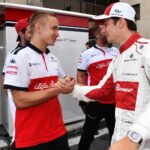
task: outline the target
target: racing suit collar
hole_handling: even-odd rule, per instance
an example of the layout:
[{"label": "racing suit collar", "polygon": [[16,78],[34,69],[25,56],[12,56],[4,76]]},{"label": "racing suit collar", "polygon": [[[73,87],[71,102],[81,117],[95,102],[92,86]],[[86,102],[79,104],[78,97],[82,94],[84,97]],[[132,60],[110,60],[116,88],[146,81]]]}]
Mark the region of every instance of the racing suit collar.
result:
[{"label": "racing suit collar", "polygon": [[121,53],[127,49],[135,42],[140,38],[141,38],[141,37],[138,32],[135,32],[125,43],[121,46],[119,50],[120,50],[120,54]]},{"label": "racing suit collar", "polygon": [[[30,43],[29,43],[26,45],[38,53],[41,54],[43,53],[40,49]],[[47,54],[50,53],[50,50],[47,48],[45,53]]]}]

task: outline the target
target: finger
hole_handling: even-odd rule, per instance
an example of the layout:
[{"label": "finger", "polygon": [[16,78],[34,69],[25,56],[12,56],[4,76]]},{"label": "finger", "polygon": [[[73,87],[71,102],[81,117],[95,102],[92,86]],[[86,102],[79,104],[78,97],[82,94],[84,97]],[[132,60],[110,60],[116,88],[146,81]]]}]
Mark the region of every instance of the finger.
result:
[{"label": "finger", "polygon": [[57,82],[59,82],[61,84],[65,85],[66,83],[65,79],[59,78]]}]

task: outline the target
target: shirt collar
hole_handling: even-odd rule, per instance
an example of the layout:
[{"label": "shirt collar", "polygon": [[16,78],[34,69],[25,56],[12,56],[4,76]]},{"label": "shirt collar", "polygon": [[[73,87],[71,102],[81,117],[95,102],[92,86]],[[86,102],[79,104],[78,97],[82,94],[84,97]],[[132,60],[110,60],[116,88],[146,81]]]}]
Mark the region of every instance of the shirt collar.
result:
[{"label": "shirt collar", "polygon": [[[38,48],[30,43],[29,43],[26,45],[38,53],[41,54],[44,52],[42,51]],[[47,48],[45,53],[47,54],[50,53],[50,50]]]},{"label": "shirt collar", "polygon": [[128,49],[130,46],[140,38],[141,38],[141,37],[138,32],[135,32],[124,44],[120,47],[120,51],[121,53]]}]

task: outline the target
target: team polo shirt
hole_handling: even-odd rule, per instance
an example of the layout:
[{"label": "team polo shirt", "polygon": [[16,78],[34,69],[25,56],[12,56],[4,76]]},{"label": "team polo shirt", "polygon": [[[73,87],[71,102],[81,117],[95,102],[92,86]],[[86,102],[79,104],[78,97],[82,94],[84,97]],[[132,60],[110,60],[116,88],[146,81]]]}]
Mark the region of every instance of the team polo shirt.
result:
[{"label": "team polo shirt", "polygon": [[[97,44],[89,49],[81,53],[78,64],[78,71],[88,72],[88,85],[97,85],[104,76],[106,74],[109,64],[112,60],[112,59],[116,58],[119,53],[119,50],[117,48],[113,47],[109,48],[110,47],[99,47]],[[104,103],[114,103],[114,100],[112,95],[110,95],[109,97],[108,95],[106,102],[104,98],[103,104]]]},{"label": "team polo shirt", "polygon": [[9,63],[11,57],[16,50],[22,49],[23,45],[22,47],[20,43],[19,43],[14,50],[13,50],[7,54],[4,65],[2,70],[2,74],[5,75],[5,71],[7,67],[7,63]]},{"label": "team polo shirt", "polygon": [[[53,87],[59,76],[60,77],[64,77],[65,75],[63,71],[57,58],[48,50],[44,53],[33,45],[29,44],[28,46],[19,51],[15,51],[10,61],[7,65],[7,70],[6,68],[5,75],[4,88],[24,91],[39,91],[48,89]],[[54,140],[59,137],[66,133],[66,131],[62,117],[62,113],[60,104],[57,96],[56,96],[50,100],[39,105],[23,109],[16,109],[15,131],[16,129],[15,139],[16,147],[18,148],[25,147],[29,147]]]}]

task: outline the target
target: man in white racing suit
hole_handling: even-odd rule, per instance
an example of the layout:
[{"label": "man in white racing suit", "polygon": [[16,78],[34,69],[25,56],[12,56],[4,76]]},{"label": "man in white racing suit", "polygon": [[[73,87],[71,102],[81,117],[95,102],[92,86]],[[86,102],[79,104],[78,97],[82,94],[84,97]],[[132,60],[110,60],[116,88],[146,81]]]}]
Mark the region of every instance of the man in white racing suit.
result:
[{"label": "man in white racing suit", "polygon": [[136,30],[136,26],[134,18],[135,16],[135,11],[130,5],[126,3],[118,2],[119,3],[114,3],[107,7],[103,15],[95,17],[95,19],[104,21],[105,28],[104,31],[109,41],[118,45],[119,45],[120,54],[115,61],[114,59],[108,68],[106,76],[105,75],[103,79],[98,86],[82,86],[76,85],[72,94],[76,99],[87,101],[92,100],[96,100],[100,101],[104,98],[114,89],[115,89],[116,111],[115,112],[116,122],[115,127],[114,134],[112,138],[112,145],[109,150],[150,150],[150,117],[148,116],[150,113],[150,81],[150,40],[142,38]]}]

